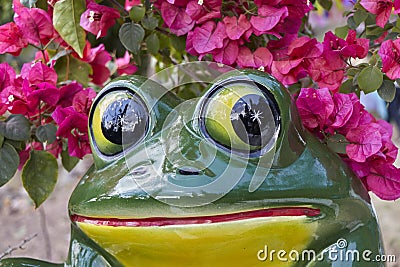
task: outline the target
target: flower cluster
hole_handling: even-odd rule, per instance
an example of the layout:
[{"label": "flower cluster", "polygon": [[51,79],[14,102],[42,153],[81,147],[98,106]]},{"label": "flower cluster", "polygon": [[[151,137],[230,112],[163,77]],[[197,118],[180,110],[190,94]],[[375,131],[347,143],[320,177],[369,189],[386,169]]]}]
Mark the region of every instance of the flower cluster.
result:
[{"label": "flower cluster", "polygon": [[[124,74],[133,74],[137,69],[127,52],[123,58],[115,58],[105,48],[103,44],[93,47],[86,39],[86,44],[80,56],[58,32],[54,25],[53,20],[56,5],[58,0],[48,1],[47,10],[25,6],[18,0],[13,0],[13,6],[15,13],[13,21],[0,26],[0,54],[7,53],[17,57],[22,50],[30,46],[37,50],[34,61],[24,63],[18,72],[8,63],[0,63],[0,114],[6,118],[17,114],[26,118],[30,125],[25,142],[20,148],[16,144],[14,149],[19,153],[19,169],[23,168],[25,163],[29,159],[31,150],[44,150],[58,158],[63,150],[68,150],[69,155],[80,159],[91,152],[89,143],[87,126],[89,109],[96,94],[95,90],[87,86],[88,82],[94,87],[101,86],[110,78],[113,73]],[[92,0],[86,0],[86,11],[81,14],[80,24],[84,30],[93,34],[98,38],[106,36],[108,30],[120,16],[119,12],[113,8],[98,4]],[[9,134],[7,138],[13,140]]]},{"label": "flower cluster", "polygon": [[[305,127],[326,142],[334,140],[346,145],[345,150],[338,153],[364,183],[367,189],[373,192],[382,199],[391,200],[396,199],[400,197],[400,169],[395,168],[393,164],[397,156],[398,150],[391,140],[392,136],[392,127],[388,122],[381,120],[377,120],[369,113],[364,108],[355,94],[344,94],[338,93],[332,94],[328,88],[315,89],[311,88],[302,88],[296,102],[302,120]],[[340,135],[341,138],[333,138],[331,137]]]},{"label": "flower cluster", "polygon": [[357,38],[355,30],[350,30],[345,40],[336,36],[331,32],[327,32],[322,43],[313,38],[305,36],[298,37],[303,18],[313,7],[310,1],[293,1],[289,0],[269,1],[254,1],[254,6],[250,6],[246,3],[240,4],[226,4],[221,1],[210,0],[198,1],[183,1],[157,0],[165,25],[176,35],[187,35],[186,49],[191,54],[201,58],[210,55],[214,61],[232,66],[255,68],[259,68],[272,74],[286,85],[291,85],[308,76],[321,87],[327,87],[333,91],[337,91],[342,83],[345,75],[347,60],[351,58],[361,59],[367,57],[369,46],[369,40],[364,38]]}]

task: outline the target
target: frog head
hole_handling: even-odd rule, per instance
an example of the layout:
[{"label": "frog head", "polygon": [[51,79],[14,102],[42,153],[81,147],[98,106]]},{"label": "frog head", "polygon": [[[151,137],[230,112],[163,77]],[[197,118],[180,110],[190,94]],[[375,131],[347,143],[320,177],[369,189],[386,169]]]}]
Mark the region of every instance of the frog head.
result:
[{"label": "frog head", "polygon": [[[226,73],[215,80],[201,98],[185,101],[155,82],[139,76],[130,76],[110,82],[97,96],[90,111],[89,124],[90,139],[95,163],[81,181],[71,196],[69,207],[73,231],[70,262],[82,255],[73,251],[90,251],[90,255],[100,255],[103,262],[113,265],[134,266],[196,266],[263,266],[265,260],[271,260],[270,250],[294,251],[313,250],[318,256],[342,237],[359,249],[368,244],[376,244],[370,249],[378,254],[380,250],[379,232],[368,196],[363,186],[337,155],[330,151],[303,128],[290,94],[277,80],[264,72],[246,71]],[[274,260],[273,265],[288,265],[287,261]]]}]

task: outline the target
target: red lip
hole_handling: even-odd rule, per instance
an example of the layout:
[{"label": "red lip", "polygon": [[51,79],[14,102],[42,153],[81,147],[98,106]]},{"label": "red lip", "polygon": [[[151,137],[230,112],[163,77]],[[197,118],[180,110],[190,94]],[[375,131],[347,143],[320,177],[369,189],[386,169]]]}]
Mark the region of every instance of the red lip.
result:
[{"label": "red lip", "polygon": [[72,215],[71,218],[72,221],[104,226],[112,226],[116,227],[120,226],[129,227],[142,227],[159,226],[178,225],[201,224],[205,224],[225,222],[235,221],[256,218],[290,216],[302,216],[315,217],[321,214],[319,209],[300,207],[284,207],[282,208],[274,208],[229,214],[209,216],[195,217],[168,218],[160,217],[156,217],[136,219],[99,218],[94,218],[77,215]]}]

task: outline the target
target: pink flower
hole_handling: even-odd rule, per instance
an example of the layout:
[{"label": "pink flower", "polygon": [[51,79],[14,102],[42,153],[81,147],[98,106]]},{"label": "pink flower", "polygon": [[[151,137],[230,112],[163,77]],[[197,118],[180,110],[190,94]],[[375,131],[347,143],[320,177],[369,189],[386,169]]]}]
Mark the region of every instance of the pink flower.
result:
[{"label": "pink flower", "polygon": [[234,41],[226,39],[224,42],[224,47],[218,50],[217,50],[213,53],[215,61],[221,63],[228,65],[232,65],[236,62],[239,52],[239,48],[238,41]]},{"label": "pink flower", "polygon": [[57,75],[54,69],[50,67],[49,67],[41,62],[38,62],[34,63],[28,63],[24,64],[22,69],[21,72],[21,76],[24,78],[28,79],[30,85],[35,85],[44,82],[46,82],[50,84],[55,85],[57,84]]},{"label": "pink flower", "polygon": [[334,110],[334,102],[331,95],[329,89],[325,88],[320,89],[306,88],[302,88],[297,100],[296,99],[296,104],[299,111],[300,116],[305,127],[312,129],[318,128],[323,129],[324,125],[327,123],[330,116]]},{"label": "pink flower", "polygon": [[[376,24],[382,28],[384,28],[385,24],[388,22],[392,9],[394,5],[392,1],[393,0],[361,0],[360,3],[365,9],[371,13],[376,15]],[[397,2],[397,6],[398,8],[398,4]]]},{"label": "pink flower", "polygon": [[75,94],[72,103],[73,108],[78,112],[83,114],[87,114],[88,116],[90,108],[93,101],[96,96],[96,92],[92,89],[91,88],[87,88],[87,89],[82,90]]},{"label": "pink flower", "polygon": [[40,45],[45,46],[54,36],[55,32],[53,26],[52,20],[47,12],[41,9],[37,8],[30,8],[22,7],[17,5],[14,9],[15,11],[14,21],[22,33],[23,37],[28,40],[28,42],[38,46]]},{"label": "pink flower", "polygon": [[382,145],[382,138],[379,132],[379,126],[374,123],[363,125],[352,129],[347,133],[346,138],[350,143],[350,144],[346,146],[346,152],[350,159],[359,162],[365,162],[367,158],[377,153],[381,149]]},{"label": "pink flower", "polygon": [[137,71],[137,67],[132,63],[131,65],[130,61],[131,61],[130,55],[128,51],[126,51],[123,58],[116,58],[117,70],[118,75],[128,74],[129,75],[134,73]]},{"label": "pink flower", "polygon": [[130,10],[133,6],[140,5],[141,3],[141,1],[139,0],[125,0],[125,8],[127,11],[131,11]]},{"label": "pink flower", "polygon": [[221,14],[220,9],[222,4],[222,0],[205,0],[202,5],[200,5],[198,0],[190,0],[187,5],[185,11],[190,17],[190,18],[196,22],[196,24],[201,24],[209,20],[219,18],[221,17]]},{"label": "pink flower", "polygon": [[[111,74],[109,70],[106,65],[112,58],[108,51],[107,52],[103,43],[93,49],[88,41],[87,41],[84,51],[82,60],[90,64],[92,68],[92,74],[88,77],[92,78],[92,82],[97,85],[101,86],[107,81]],[[74,56],[78,57],[75,53]]]},{"label": "pink flower", "polygon": [[59,126],[56,135],[60,137],[68,138],[68,150],[70,155],[75,157],[82,158],[87,154],[91,154],[90,146],[87,129],[88,118],[86,114],[81,113],[77,112],[72,106],[67,108],[57,107],[53,113],[52,116],[54,120]]},{"label": "pink flower", "polygon": [[389,40],[384,41],[381,46],[378,53],[382,59],[382,71],[385,72],[388,77],[393,80],[399,78],[400,78],[400,39],[393,40],[389,39]]},{"label": "pink flower", "polygon": [[264,5],[258,8],[258,16],[252,16],[250,20],[251,25],[253,26],[254,32],[257,36],[266,33],[274,34],[279,37],[279,34],[275,31],[274,33],[273,28],[285,19],[288,15],[288,11],[287,7],[282,7],[278,8],[268,5]]},{"label": "pink flower", "polygon": [[311,39],[307,37],[301,37],[294,40],[288,47],[287,51],[281,51],[287,54],[286,55],[282,53],[279,55],[279,59],[273,62],[271,70],[273,75],[284,84],[292,84],[297,82],[300,78],[304,78],[309,72],[309,68],[312,60],[319,57],[322,53],[322,45],[318,43],[316,39]]},{"label": "pink flower", "polygon": [[161,14],[165,24],[169,27],[171,32],[179,36],[186,34],[194,27],[195,21],[185,12],[185,8],[176,6],[167,2],[162,2],[161,7]]},{"label": "pink flower", "polygon": [[22,33],[13,21],[9,23],[0,26],[0,54],[9,53],[15,56],[19,55],[22,49],[28,46],[28,41],[23,37]]},{"label": "pink flower", "polygon": [[9,91],[12,86],[16,75],[14,69],[7,63],[1,63],[0,66],[0,115],[4,114],[7,110],[9,103],[9,98],[8,100],[9,95]]},{"label": "pink flower", "polygon": [[80,20],[80,24],[82,28],[89,32],[95,35],[97,39],[106,36],[108,29],[114,25],[116,19],[120,17],[119,12],[113,8],[102,5],[97,4],[94,0],[88,0],[87,9],[81,16]]},{"label": "pink flower", "polygon": [[374,166],[370,174],[363,180],[365,185],[366,185],[367,189],[373,192],[379,197],[384,200],[397,200],[400,196],[400,170],[390,164],[383,164],[376,166]]},{"label": "pink flower", "polygon": [[60,92],[60,97],[58,102],[57,105],[63,107],[67,107],[72,105],[72,102],[75,95],[79,92],[83,90],[83,86],[75,81],[72,82],[59,88]]},{"label": "pink flower", "polygon": [[241,14],[238,19],[236,16],[230,17],[224,17],[223,22],[225,23],[226,31],[227,36],[232,40],[237,40],[241,38],[243,34],[251,28],[251,24],[243,14]]},{"label": "pink flower", "polygon": [[348,94],[335,93],[333,95],[334,109],[331,115],[330,116],[331,121],[332,121],[329,126],[335,129],[341,128],[343,126],[348,122],[350,118],[353,113],[353,104],[351,98],[352,97]]},{"label": "pink flower", "polygon": [[218,25],[213,21],[209,21],[198,27],[195,28],[192,35],[188,35],[188,39],[187,46],[191,41],[193,48],[198,54],[203,55],[208,53],[216,49],[222,48],[224,45],[224,40],[227,36],[225,26],[223,22],[218,22]]},{"label": "pink flower", "polygon": [[369,40],[365,38],[356,38],[356,31],[354,30],[349,30],[348,35],[346,39],[346,46],[341,49],[341,53],[344,57],[348,57],[359,58],[361,59],[366,57],[368,55],[369,45]]},{"label": "pink flower", "polygon": [[260,47],[256,49],[257,50],[253,52],[248,48],[244,46],[240,48],[239,53],[237,60],[237,64],[242,67],[254,68],[258,68],[262,67],[266,69],[265,70],[269,71],[272,63],[272,59],[273,59],[272,55],[268,49],[264,47]]}]

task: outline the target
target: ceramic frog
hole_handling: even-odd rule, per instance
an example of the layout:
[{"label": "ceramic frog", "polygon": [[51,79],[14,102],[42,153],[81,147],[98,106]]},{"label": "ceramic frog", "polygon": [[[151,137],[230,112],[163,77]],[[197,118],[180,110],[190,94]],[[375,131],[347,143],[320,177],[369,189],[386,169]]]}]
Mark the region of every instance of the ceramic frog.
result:
[{"label": "ceramic frog", "polygon": [[235,73],[224,74],[212,84],[203,96],[185,105],[184,101],[154,82],[138,76],[120,78],[108,84],[95,99],[89,118],[90,137],[95,164],[88,171],[74,191],[68,204],[71,221],[71,239],[67,263],[55,264],[25,258],[5,259],[0,262],[0,266],[127,266],[131,267],[228,266],[382,266],[372,259],[382,253],[379,229],[369,197],[362,184],[342,161],[302,127],[297,111],[287,90],[276,80],[267,74],[255,71],[242,71],[239,75]]}]

